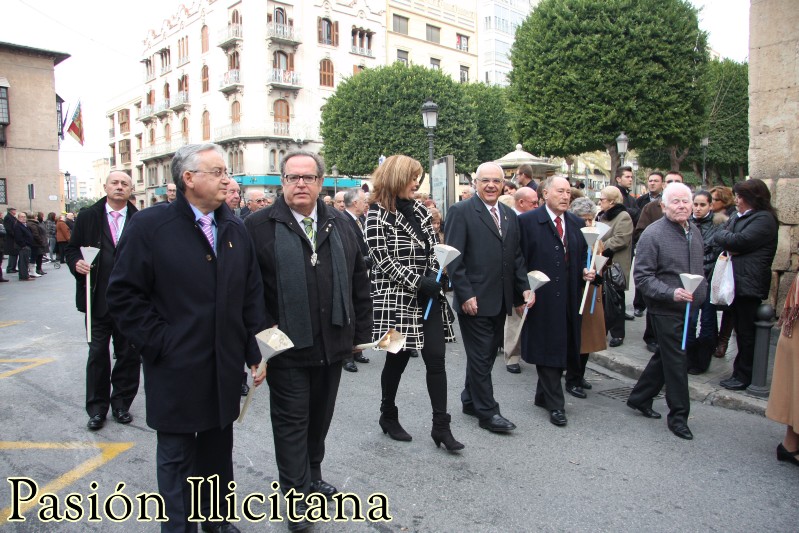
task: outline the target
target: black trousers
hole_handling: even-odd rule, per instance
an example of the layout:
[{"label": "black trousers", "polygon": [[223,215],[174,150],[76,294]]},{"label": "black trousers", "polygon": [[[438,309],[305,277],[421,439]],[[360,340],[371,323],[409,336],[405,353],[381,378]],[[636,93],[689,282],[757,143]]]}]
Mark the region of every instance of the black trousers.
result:
[{"label": "black trousers", "polygon": [[652,320],[649,315],[649,312],[645,316],[645,330],[643,335],[643,339],[646,344],[650,344],[658,341],[657,340],[653,327]]},{"label": "black trousers", "polygon": [[486,419],[499,413],[499,405],[494,398],[492,379],[491,374],[498,350],[502,342],[506,315],[502,313],[493,317],[479,316],[473,316],[459,313],[458,317],[467,359],[465,383],[464,389],[461,394],[461,400],[464,405],[472,405],[480,419]]},{"label": "black trousers", "polygon": [[563,368],[552,367],[541,365],[536,365],[538,379],[535,396],[535,403],[541,405],[545,406],[547,410],[565,410],[565,401],[561,379],[563,375]]},{"label": "black trousers", "polygon": [[18,252],[13,250],[7,254],[8,260],[7,259],[6,273],[10,274],[15,270],[17,270]]},{"label": "black trousers", "polygon": [[620,294],[622,306],[622,313],[617,316],[612,323],[605,324],[612,338],[619,338],[623,339],[625,337],[626,307],[625,292],[620,290]]},{"label": "black trousers", "polygon": [[682,333],[684,324],[684,317],[661,315],[652,315],[648,312],[647,316],[651,316],[658,347],[635,386],[629,398],[629,402],[637,406],[651,408],[655,396],[666,386],[666,400],[669,407],[668,422],[669,427],[687,423],[690,409],[687,368],[687,357],[685,351],[681,350]]},{"label": "black trousers", "polygon": [[[27,279],[29,278],[29,264],[31,255],[31,251],[30,247],[25,246],[18,251],[18,256],[19,257],[14,257],[16,263],[17,258],[18,258],[17,270],[18,268],[18,276],[20,280]],[[11,264],[11,256],[9,256],[9,267]]]},{"label": "black trousers", "polygon": [[[422,325],[424,341],[424,345],[421,351],[422,357],[426,367],[426,382],[433,413],[447,413],[447,380],[445,364],[445,335],[440,302],[436,299],[433,303],[428,319]],[[385,364],[381,375],[382,403],[389,405],[394,405],[401,377],[406,367],[410,357],[410,350],[402,350],[396,354],[386,353]]]},{"label": "black trousers", "polygon": [[[101,317],[91,316],[91,339],[86,370],[86,411],[90,417],[96,415],[106,416],[110,407],[114,409],[119,408],[129,409],[138,391],[140,375],[140,358],[135,352],[129,349],[126,339],[116,328],[110,316],[107,314]],[[112,340],[116,357],[112,366],[109,344]]]},{"label": "black trousers", "polygon": [[270,408],[276,460],[281,488],[284,493],[293,488],[298,492],[308,495],[311,482],[322,479],[321,466],[325,453],[325,441],[333,415],[343,364],[339,361],[329,365],[292,368],[270,368],[266,377],[270,388]]},{"label": "black trousers", "polygon": [[587,353],[579,354],[579,359],[567,358],[567,366],[565,380],[567,385],[577,386],[577,387],[581,386],[582,381],[584,378],[588,360],[589,360],[589,354]]},{"label": "black trousers", "polygon": [[731,307],[732,312],[733,326],[736,334],[738,351],[733,367],[733,376],[743,383],[749,385],[752,379],[754,352],[756,325],[755,327],[756,312],[761,303],[761,299],[754,297],[746,297],[736,296]]},{"label": "black trousers", "polygon": [[642,292],[636,289],[635,293],[633,303],[634,310],[642,310],[642,311],[646,309],[646,304],[643,297]]},{"label": "black trousers", "polygon": [[164,499],[166,511],[169,521],[161,523],[161,531],[172,533],[197,533],[197,523],[187,521],[191,513],[191,490],[187,477],[201,477],[206,480],[200,487],[200,505],[203,517],[209,518],[211,507],[211,495],[207,479],[214,475],[219,475],[219,510],[223,518],[227,515],[227,503],[224,498],[229,492],[228,483],[233,480],[232,450],[233,446],[233,428],[231,424],[223,428],[214,428],[196,433],[177,433],[157,432],[157,477],[159,492]]}]

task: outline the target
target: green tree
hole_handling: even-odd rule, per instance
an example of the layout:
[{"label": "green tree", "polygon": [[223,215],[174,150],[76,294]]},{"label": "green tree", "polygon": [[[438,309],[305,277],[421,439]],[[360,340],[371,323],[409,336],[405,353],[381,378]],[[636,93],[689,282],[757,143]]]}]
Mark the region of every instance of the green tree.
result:
[{"label": "green tree", "polygon": [[439,71],[417,66],[406,66],[398,62],[388,66],[366,70],[344,80],[323,107],[321,133],[324,140],[323,152],[328,166],[336,165],[341,173],[352,175],[369,175],[377,165],[380,155],[404,154],[419,160],[425,169],[429,168],[427,133],[422,124],[421,105],[430,97],[439,107],[438,127],[435,131],[435,157],[452,154],[455,158],[456,172],[472,172],[478,163],[478,135],[474,111],[461,86]]},{"label": "green tree", "polygon": [[696,9],[686,0],[543,0],[519,28],[511,54],[512,66],[509,91],[514,131],[529,150],[542,155],[563,156],[604,149],[611,154],[611,171],[615,172],[619,161],[614,140],[621,130],[629,136],[631,148],[669,147],[675,159],[686,157],[685,148],[698,145],[706,98],[701,83],[707,61],[706,34],[699,29]]},{"label": "green tree", "polygon": [[479,141],[477,156],[478,162],[492,161],[498,159],[514,149],[513,134],[510,128],[510,116],[508,112],[507,89],[499,86],[488,85],[481,83],[472,83],[463,86],[476,118]]}]

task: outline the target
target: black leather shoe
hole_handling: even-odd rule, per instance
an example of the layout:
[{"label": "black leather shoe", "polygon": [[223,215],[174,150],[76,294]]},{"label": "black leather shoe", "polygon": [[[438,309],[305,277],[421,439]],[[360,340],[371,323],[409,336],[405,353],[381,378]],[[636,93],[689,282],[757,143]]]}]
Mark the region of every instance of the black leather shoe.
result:
[{"label": "black leather shoe", "polygon": [[287,520],[287,525],[288,531],[294,532],[295,531],[301,531],[306,530],[312,527],[313,523],[304,518],[308,508],[307,504],[303,501],[301,501],[296,503],[296,507],[295,508],[296,514],[302,517],[299,521],[294,522],[290,520]]},{"label": "black leather shoe", "polygon": [[249,392],[250,388],[248,384],[246,383],[242,383],[241,385],[241,389],[240,393],[242,397],[246,397]]},{"label": "black leather shoe", "polygon": [[470,416],[477,416],[477,412],[475,410],[473,405],[471,404],[463,404],[462,407],[462,412]]},{"label": "black leather shoe", "polygon": [[359,363],[368,363],[370,362],[369,358],[365,357],[362,353],[358,352],[353,355],[354,361],[355,361]]},{"label": "black leather shoe", "polygon": [[659,345],[655,342],[648,342],[650,343],[646,343],[647,350],[652,353],[655,353],[658,349]]},{"label": "black leather shoe", "polygon": [[587,390],[591,390],[592,389],[592,385],[585,379],[583,378],[581,381],[580,387],[583,389]]},{"label": "black leather shoe", "polygon": [[628,314],[630,313],[625,313],[625,320],[629,321],[633,321],[635,319],[634,315]]},{"label": "black leather shoe", "polygon": [[654,419],[658,419],[663,418],[661,414],[655,411],[650,407],[645,407],[639,406],[634,404],[627,400],[627,406],[631,408],[640,412],[644,416],[648,418]]},{"label": "black leather shoe", "polygon": [[517,374],[521,373],[521,369],[519,364],[508,364],[510,365],[506,365],[506,370],[511,373],[516,374]]},{"label": "black leather shoe", "polygon": [[634,316],[639,318],[643,316],[644,312],[644,310],[642,309],[635,309],[633,315],[634,313]]},{"label": "black leather shoe", "polygon": [[557,426],[563,426],[567,425],[567,419],[563,410],[551,410],[550,413],[550,422]]},{"label": "black leather shoe", "polygon": [[566,392],[575,397],[581,399],[587,398],[587,395],[581,387],[573,385],[569,385],[567,384],[565,388]]},{"label": "black leather shoe", "polygon": [[89,420],[87,424],[87,429],[94,431],[98,430],[104,427],[105,417],[101,415],[97,414],[92,416]]},{"label": "black leather shoe", "polygon": [[799,457],[799,451],[791,452],[784,447],[782,443],[780,443],[777,448],[777,458],[779,462],[785,461],[795,465],[799,467],[799,459],[796,458]]},{"label": "black leather shoe", "polygon": [[0,277],[0,282],[7,282],[11,281],[9,279],[1,278]]},{"label": "black leather shoe", "polygon": [[326,482],[320,479],[321,480],[316,480],[311,483],[310,489],[312,493],[319,493],[329,498],[336,494],[338,492],[337,488]]},{"label": "black leather shoe", "polygon": [[217,523],[211,522],[205,522],[201,524],[201,529],[203,532],[220,533],[240,533],[240,531],[237,527],[232,524],[228,522],[221,522]]},{"label": "black leather shoe", "polygon": [[704,371],[700,369],[696,368],[688,368],[687,373],[690,375],[700,375],[704,373]]},{"label": "black leather shoe", "polygon": [[734,377],[729,378],[721,381],[720,385],[726,389],[731,390],[745,390],[748,386],[740,381]]},{"label": "black leather shoe", "polygon": [[117,408],[112,410],[112,415],[115,421],[122,424],[127,424],[131,423],[133,419],[129,411],[123,408]]},{"label": "black leather shoe", "polygon": [[344,362],[343,369],[349,372],[358,372],[358,368],[357,367],[353,361],[349,361],[345,363]]},{"label": "black leather shoe", "polygon": [[688,426],[683,424],[684,425],[676,425],[669,428],[672,432],[674,434],[680,438],[687,440],[693,440],[693,435]]},{"label": "black leather shoe", "polygon": [[623,344],[623,338],[612,338],[609,342],[609,346],[612,347],[617,347]]},{"label": "black leather shoe", "polygon": [[516,425],[498,414],[495,414],[487,419],[480,419],[479,426],[492,432],[508,432],[516,429]]},{"label": "black leather shoe", "polygon": [[419,357],[419,353],[418,351],[414,349],[410,349],[409,352],[409,356],[412,357]]}]

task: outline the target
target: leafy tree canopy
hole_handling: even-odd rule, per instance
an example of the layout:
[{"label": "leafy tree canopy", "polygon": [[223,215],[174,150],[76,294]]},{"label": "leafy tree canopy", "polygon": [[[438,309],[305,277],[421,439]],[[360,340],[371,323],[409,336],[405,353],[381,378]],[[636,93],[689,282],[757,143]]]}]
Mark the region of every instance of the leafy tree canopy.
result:
[{"label": "leafy tree canopy", "polygon": [[[728,175],[731,168],[748,165],[749,134],[748,113],[749,106],[748,91],[748,65],[727,59],[722,61],[710,61],[707,78],[707,84],[709,96],[706,132],[709,142],[707,150],[707,162]],[[733,174],[738,172],[734,169]]]},{"label": "leafy tree canopy", "polygon": [[513,134],[510,128],[510,116],[508,112],[507,89],[499,86],[488,85],[481,83],[471,83],[463,86],[475,114],[479,138],[479,144],[477,158],[479,162],[493,161],[500,158],[514,149]]},{"label": "leafy tree canopy", "polygon": [[322,111],[321,133],[324,140],[323,152],[328,166],[336,165],[342,174],[365,175],[374,171],[380,155],[404,154],[419,160],[425,168],[429,168],[427,133],[422,124],[421,106],[430,97],[439,107],[438,126],[435,131],[435,157],[452,154],[455,158],[457,172],[472,172],[477,165],[478,138],[475,106],[466,96],[462,87],[440,71],[417,66],[405,66],[399,62],[388,66],[367,70],[341,81],[336,91],[327,101]]},{"label": "leafy tree canopy", "polygon": [[706,34],[699,29],[696,9],[686,0],[543,0],[519,28],[511,54],[512,65],[509,92],[514,130],[528,149],[539,154],[563,156],[607,148],[615,160],[615,137],[624,130],[633,148],[696,144],[704,116],[705,96],[701,81],[707,63]]}]

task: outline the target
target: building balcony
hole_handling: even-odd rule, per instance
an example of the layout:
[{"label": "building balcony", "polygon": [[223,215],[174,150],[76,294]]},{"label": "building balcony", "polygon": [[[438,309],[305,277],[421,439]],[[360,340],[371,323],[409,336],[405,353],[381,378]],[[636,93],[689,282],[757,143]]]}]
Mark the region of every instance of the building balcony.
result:
[{"label": "building balcony", "polygon": [[188,63],[190,59],[189,56],[182,56],[184,57],[179,57],[177,63],[177,67],[180,67]]},{"label": "building balcony", "polygon": [[374,57],[374,54],[372,50],[368,48],[364,48],[355,46],[351,46],[351,53],[358,55],[369,57]]},{"label": "building balcony", "polygon": [[299,72],[283,69],[273,69],[268,74],[267,83],[271,92],[271,88],[289,89],[297,90],[301,88],[301,78]]},{"label": "building balcony", "polygon": [[229,24],[226,28],[220,31],[218,35],[218,42],[217,46],[225,49],[235,45],[239,41],[243,40],[242,24]]},{"label": "building balcony", "polygon": [[153,71],[147,71],[145,74],[144,79],[144,83],[148,83],[154,80],[155,78],[155,72]]},{"label": "building balcony", "polygon": [[169,112],[170,108],[170,99],[167,98],[160,101],[155,104],[153,111],[156,116],[161,117],[165,115]]},{"label": "building balcony", "polygon": [[291,131],[290,124],[286,122],[270,122],[254,125],[234,123],[215,129],[214,134],[214,142],[220,142],[251,139],[255,140],[262,139],[280,139],[291,138]]},{"label": "building balcony", "polygon": [[171,72],[172,69],[171,64],[163,65],[160,71],[160,75],[164,75],[170,72]]},{"label": "building balcony", "polygon": [[186,90],[178,93],[170,99],[170,110],[177,112],[183,110],[189,107],[189,94]]},{"label": "building balcony", "polygon": [[300,32],[296,27],[283,24],[271,23],[267,25],[267,40],[277,43],[280,43],[294,45],[295,47],[301,43]]},{"label": "building balcony", "polygon": [[168,157],[174,154],[177,149],[188,143],[188,139],[189,138],[177,135],[170,140],[166,140],[162,142],[148,146],[142,148],[139,154],[139,159],[142,161],[146,161],[154,159]]},{"label": "building balcony", "polygon": [[240,69],[234,69],[228,71],[221,76],[219,80],[219,90],[226,94],[239,90],[242,85],[240,78]]},{"label": "building balcony", "polygon": [[144,122],[152,119],[154,115],[154,106],[150,104],[143,104],[140,111],[139,120]]}]

